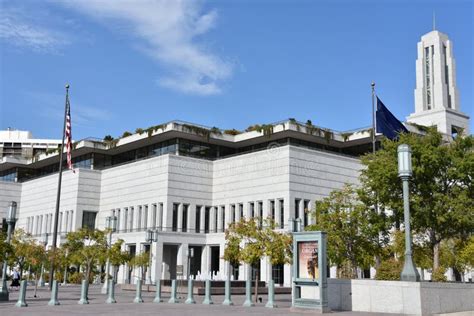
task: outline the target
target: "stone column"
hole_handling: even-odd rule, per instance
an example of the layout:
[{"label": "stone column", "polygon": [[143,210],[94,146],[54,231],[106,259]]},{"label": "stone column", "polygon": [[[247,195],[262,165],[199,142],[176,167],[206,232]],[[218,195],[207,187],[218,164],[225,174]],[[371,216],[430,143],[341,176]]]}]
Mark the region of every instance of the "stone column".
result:
[{"label": "stone column", "polygon": [[188,207],[187,218],[187,231],[191,233],[195,233],[196,231],[195,222],[196,224],[196,205],[192,204],[191,203]]},{"label": "stone column", "polygon": [[178,232],[182,232],[183,228],[182,226],[183,220],[183,205],[181,202],[178,206],[177,226],[177,230]]},{"label": "stone column", "polygon": [[163,231],[171,231],[172,225],[172,219],[173,207],[173,203],[171,202],[166,202],[165,204],[164,202],[163,213]]},{"label": "stone column", "polygon": [[280,200],[275,200],[275,220],[276,228],[280,228],[281,226],[280,213],[281,215],[281,207],[280,203],[282,203],[282,201]]},{"label": "stone column", "polygon": [[210,256],[211,254],[209,245],[208,245],[203,246],[203,247],[201,259],[201,274],[209,274],[210,270]]},{"label": "stone column", "polygon": [[159,241],[155,243],[155,257],[153,261],[154,265],[154,273],[152,276],[152,280],[154,281],[163,279],[162,278],[162,273],[163,253],[163,242],[158,240]]},{"label": "stone column", "polygon": [[231,223],[232,217],[231,210],[231,206],[227,204],[224,211],[225,213],[225,221],[224,230],[228,228],[230,223]]},{"label": "stone column", "polygon": [[200,217],[200,233],[204,233],[205,231],[205,206],[201,206]]},{"label": "stone column", "polygon": [[217,232],[223,232],[224,230],[223,221],[223,215],[224,211],[222,207],[220,206],[218,206],[217,209],[217,222],[218,220],[217,227]]},{"label": "stone column", "polygon": [[182,265],[183,267],[183,275],[180,277],[178,277],[176,278],[185,279],[187,275],[187,267],[188,265],[187,254],[189,246],[187,243],[183,243],[178,247],[177,258],[177,265]]}]

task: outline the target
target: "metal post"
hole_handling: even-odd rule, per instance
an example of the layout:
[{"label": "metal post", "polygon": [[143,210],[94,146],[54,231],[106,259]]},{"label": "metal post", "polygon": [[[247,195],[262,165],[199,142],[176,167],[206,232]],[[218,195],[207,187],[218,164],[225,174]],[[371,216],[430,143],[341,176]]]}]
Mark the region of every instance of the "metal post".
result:
[{"label": "metal post", "polygon": [[108,290],[108,297],[106,301],[107,304],[111,304],[116,303],[115,294],[115,283],[114,278],[110,278],[108,282],[109,287]]},{"label": "metal post", "polygon": [[[56,202],[54,221],[53,232],[53,237],[51,250],[53,254],[53,259],[56,249],[57,238],[58,232],[58,222],[59,218],[60,198],[61,192],[62,174],[63,156],[64,146],[64,142],[66,127],[66,122],[68,103],[68,96],[69,86],[68,84],[65,86],[66,90],[66,97],[64,115],[64,121],[62,133],[62,143],[59,154],[59,167],[58,184]],[[54,259],[51,262],[49,277],[49,283],[51,288],[54,278],[54,274],[55,264]]]},{"label": "metal post", "polygon": [[[102,295],[103,294],[107,294],[109,287],[108,285],[109,281],[110,266],[110,262],[109,258],[107,258],[106,265],[106,270],[104,284],[101,290]],[[109,238],[108,243],[109,247],[112,247],[112,231],[110,231],[108,240]],[[108,216],[108,222],[112,221],[111,220]],[[110,224],[106,225],[109,226],[110,226]],[[111,227],[106,227],[109,228]]]},{"label": "metal post", "polygon": [[156,285],[156,291],[155,298],[153,302],[155,303],[159,303],[163,302],[162,298],[161,297],[161,279],[160,281],[159,279],[155,281]]},{"label": "metal post", "polygon": [[270,308],[276,308],[277,306],[274,301],[274,280],[269,280],[268,285],[268,301],[265,307]]},{"label": "metal post", "polygon": [[246,281],[246,298],[244,304],[243,302],[243,306],[247,307],[251,307],[255,305],[254,304],[252,301],[252,291],[251,286],[252,286],[251,282],[252,282],[250,277],[248,277]]},{"label": "metal post", "polygon": [[229,306],[233,305],[233,303],[231,299],[231,282],[228,278],[225,282],[225,299],[222,304],[222,305],[226,305]]},{"label": "metal post", "polygon": [[176,280],[172,280],[171,289],[171,296],[168,302],[169,303],[174,304],[179,302],[176,295]]},{"label": "metal post", "polygon": [[208,278],[205,282],[205,298],[202,304],[209,305],[213,304],[213,302],[211,298],[211,282]]},{"label": "metal post", "polygon": [[48,303],[49,306],[60,305],[60,304],[58,300],[58,284],[56,280],[53,280],[52,285],[51,298],[49,302]]},{"label": "metal post", "polygon": [[25,300],[26,296],[27,281],[26,280],[22,280],[21,283],[20,291],[18,300],[16,304],[14,305],[17,307],[24,307],[28,306],[28,305]]},{"label": "metal post", "polygon": [[401,275],[401,281],[407,281],[416,282],[420,281],[420,276],[413,262],[412,255],[411,233],[410,224],[409,194],[409,188],[408,177],[401,177],[403,182],[404,213],[405,239],[405,257],[404,266]]},{"label": "metal post", "polygon": [[[17,203],[13,201],[10,203],[7,220],[7,236],[6,243],[10,245],[13,226],[13,225],[16,221],[16,211]],[[3,263],[2,272],[2,279],[0,293],[0,300],[3,300],[8,301],[9,299],[9,295],[7,283],[6,279],[7,269],[7,260],[5,259]]]},{"label": "metal post", "polygon": [[79,301],[78,300],[78,304],[80,304],[84,305],[89,304],[89,302],[87,296],[87,290],[88,280],[84,280],[86,279],[82,280],[81,293],[81,297]]},{"label": "metal post", "polygon": [[136,296],[133,302],[136,303],[143,303],[144,301],[142,297],[142,280],[140,278],[137,280],[136,289]]},{"label": "metal post", "polygon": [[186,301],[184,302],[187,304],[194,304],[197,302],[194,300],[193,293],[193,280],[189,278],[188,281],[188,296]]},{"label": "metal post", "polygon": [[373,82],[371,83],[372,93],[372,130],[373,128],[372,135],[372,150],[374,154],[376,151],[376,125],[375,106],[375,83]]}]

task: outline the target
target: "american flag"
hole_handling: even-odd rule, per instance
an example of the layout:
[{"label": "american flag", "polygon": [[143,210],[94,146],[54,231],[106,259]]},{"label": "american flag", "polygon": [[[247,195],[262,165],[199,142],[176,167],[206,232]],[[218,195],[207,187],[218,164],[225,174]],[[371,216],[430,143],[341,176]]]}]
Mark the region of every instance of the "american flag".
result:
[{"label": "american flag", "polygon": [[67,157],[67,161],[68,169],[72,170],[74,173],[73,166],[71,156],[72,147],[71,130],[71,122],[70,105],[68,95],[66,98],[66,124],[65,135],[66,141]]}]

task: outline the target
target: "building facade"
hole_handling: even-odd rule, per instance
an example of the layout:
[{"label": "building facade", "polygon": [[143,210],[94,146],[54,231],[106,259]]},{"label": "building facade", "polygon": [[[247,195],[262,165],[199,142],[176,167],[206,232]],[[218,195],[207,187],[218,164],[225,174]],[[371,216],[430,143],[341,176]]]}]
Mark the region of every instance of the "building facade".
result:
[{"label": "building facade", "polygon": [[[107,216],[117,216],[117,229],[111,240],[123,239],[126,250],[133,254],[144,252],[151,253],[151,266],[147,272],[147,280],[185,278],[188,273],[198,278],[223,278],[230,274],[233,279],[243,280],[254,271],[261,280],[267,281],[272,278],[276,284],[289,286],[291,282],[291,266],[273,266],[263,257],[257,267],[231,266],[222,259],[225,247],[224,230],[232,223],[244,218],[273,218],[279,231],[293,232],[300,221],[305,227],[314,221],[310,215],[317,202],[346,183],[357,185],[361,167],[359,156],[372,151],[370,128],[342,133],[289,119],[278,123],[254,127],[241,134],[177,121],[154,126],[127,137],[107,141],[86,139],[76,143],[72,155],[75,172],[64,170],[59,215],[59,243],[64,242],[65,235],[82,227],[105,229]],[[39,239],[49,236],[51,246],[60,155],[56,152],[46,152],[29,159],[3,159],[0,165],[0,208],[5,214],[9,201],[18,202],[18,221],[16,225]],[[435,31],[424,36],[418,45],[417,84],[415,91],[415,112],[407,120],[422,125],[436,125],[441,132],[451,136],[452,127],[461,127],[468,131],[469,118],[460,112],[451,44],[445,35]],[[118,283],[134,283],[139,274],[137,270],[126,266],[119,268]],[[149,242],[146,237],[149,230],[157,231],[157,241]],[[375,135],[378,142],[383,135]]]}]

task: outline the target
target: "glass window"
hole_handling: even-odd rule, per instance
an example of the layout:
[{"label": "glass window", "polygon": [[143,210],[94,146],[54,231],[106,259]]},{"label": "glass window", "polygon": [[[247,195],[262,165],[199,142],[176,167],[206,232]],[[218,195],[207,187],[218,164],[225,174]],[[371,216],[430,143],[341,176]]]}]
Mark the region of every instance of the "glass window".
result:
[{"label": "glass window", "polygon": [[200,233],[201,217],[201,206],[197,205],[196,208],[195,226],[195,231],[196,233]]},{"label": "glass window", "polygon": [[173,203],[172,216],[172,231],[175,232],[177,231],[178,215],[178,210],[179,204],[175,203]]},{"label": "glass window", "polygon": [[182,232],[187,232],[187,228],[188,220],[187,221],[189,205],[188,204],[184,204],[186,205],[183,205],[182,225]]},{"label": "glass window", "polygon": [[97,213],[98,212],[90,211],[83,211],[82,226],[82,228],[85,228],[90,230],[94,230],[95,228],[95,224]]}]

